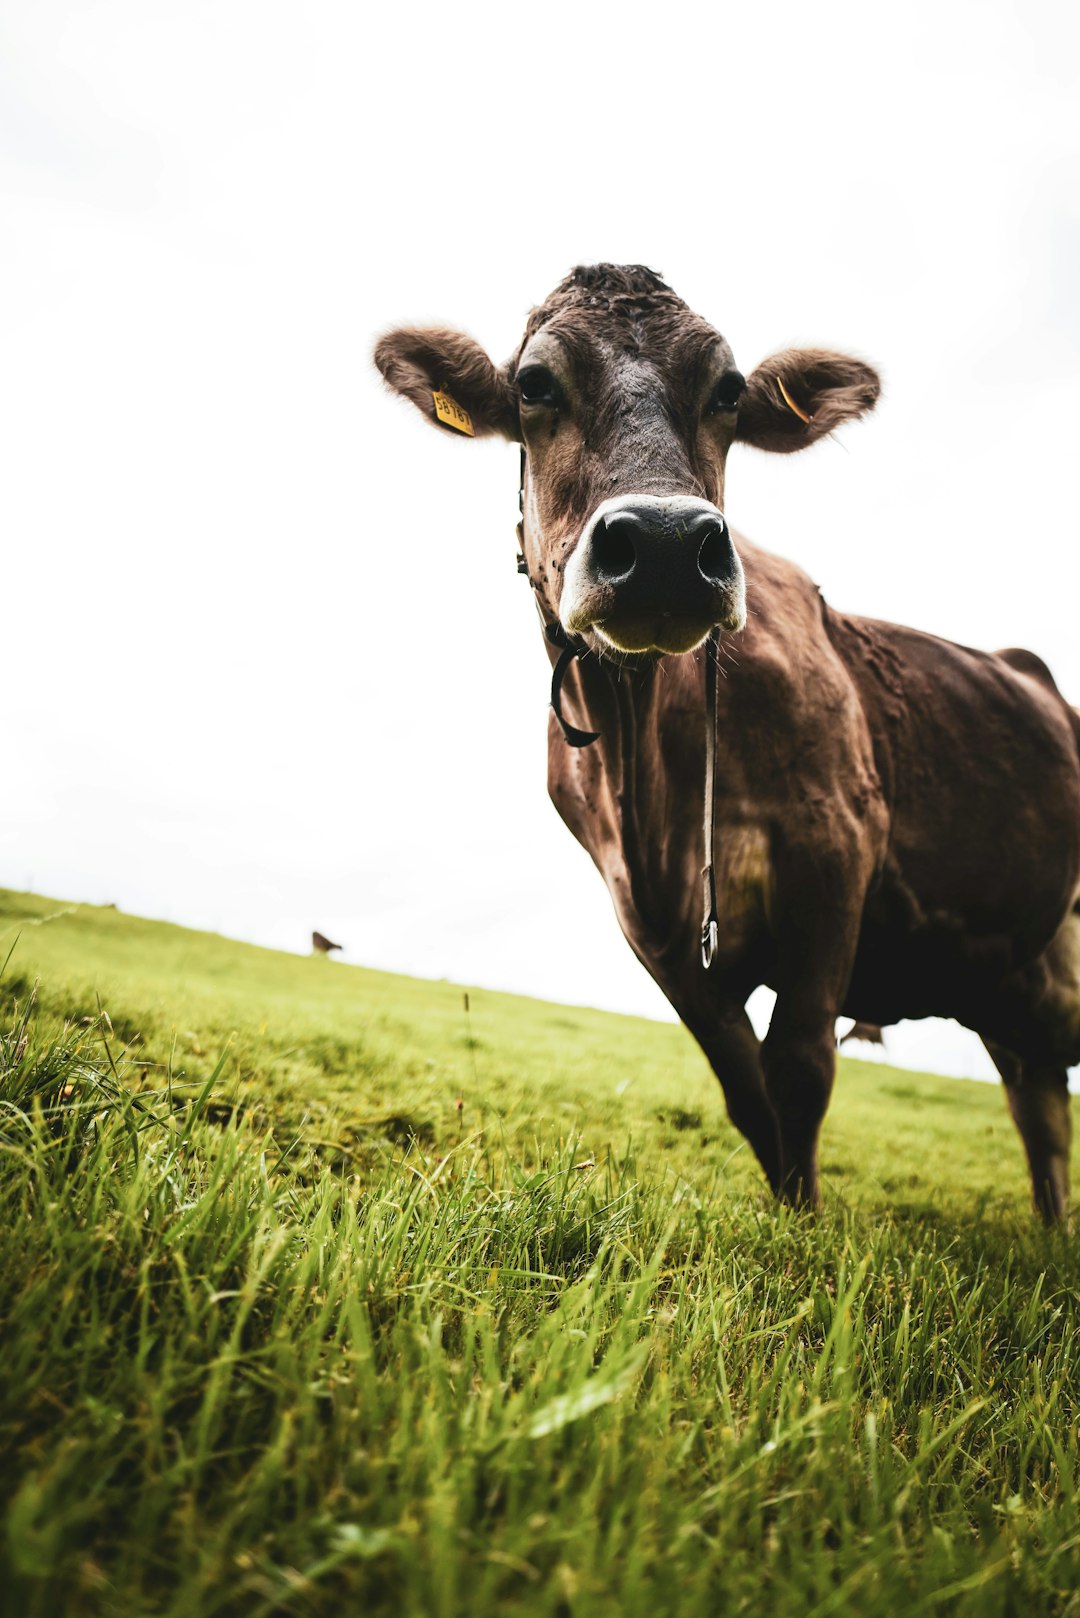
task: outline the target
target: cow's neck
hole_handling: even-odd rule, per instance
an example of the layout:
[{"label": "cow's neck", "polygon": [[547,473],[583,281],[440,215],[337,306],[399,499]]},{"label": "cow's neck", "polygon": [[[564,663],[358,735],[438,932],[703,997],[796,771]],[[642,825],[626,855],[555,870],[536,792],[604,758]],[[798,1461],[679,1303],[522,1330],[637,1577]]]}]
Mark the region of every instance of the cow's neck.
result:
[{"label": "cow's neck", "polygon": [[[589,824],[583,837],[600,863],[606,867],[614,839],[628,890],[627,898],[655,948],[663,950],[682,907],[672,905],[672,866],[677,863],[676,881],[688,886],[687,905],[695,905],[701,884],[694,882],[700,836],[701,799],[693,793],[670,792],[669,754],[673,741],[665,722],[674,700],[679,700],[689,670],[682,658],[641,665],[606,663],[590,655],[575,664],[566,685],[574,723],[600,733],[588,751],[600,761],[604,790],[586,812]],[[680,725],[679,746],[696,756],[686,761],[695,778],[703,782],[705,714],[702,700],[700,737],[686,736],[687,727]],[[679,929],[679,949],[686,947]],[[694,850],[687,862],[688,841]]]},{"label": "cow's neck", "polygon": [[608,670],[603,671],[610,688],[616,723],[601,727],[598,740],[611,793],[618,810],[624,854],[630,871],[632,890],[644,901],[648,896],[644,890],[650,874],[642,854],[652,846],[650,818],[655,814],[655,803],[651,801],[649,787],[657,783],[658,720],[655,670]]}]

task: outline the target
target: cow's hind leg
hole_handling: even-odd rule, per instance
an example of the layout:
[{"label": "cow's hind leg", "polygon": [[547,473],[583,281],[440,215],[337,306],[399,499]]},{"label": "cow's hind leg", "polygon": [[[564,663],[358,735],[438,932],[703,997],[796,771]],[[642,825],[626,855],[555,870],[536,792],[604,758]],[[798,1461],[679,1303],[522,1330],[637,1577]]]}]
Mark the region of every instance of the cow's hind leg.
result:
[{"label": "cow's hind leg", "polygon": [[1071,1132],[1067,1071],[1064,1067],[1043,1065],[1022,1061],[1018,1056],[989,1040],[983,1040],[1003,1080],[1009,1109],[1023,1141],[1029,1165],[1035,1209],[1048,1225],[1065,1219],[1068,1205]]}]

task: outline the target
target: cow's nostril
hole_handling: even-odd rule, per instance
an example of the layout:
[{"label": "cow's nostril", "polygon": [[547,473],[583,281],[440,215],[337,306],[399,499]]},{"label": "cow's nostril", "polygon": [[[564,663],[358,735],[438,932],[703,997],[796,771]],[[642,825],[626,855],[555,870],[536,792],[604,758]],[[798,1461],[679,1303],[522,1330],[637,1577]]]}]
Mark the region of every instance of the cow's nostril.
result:
[{"label": "cow's nostril", "polygon": [[732,547],[726,524],[722,519],[711,519],[706,526],[698,552],[698,566],[702,575],[708,582],[716,584],[727,582],[731,574],[732,556]]},{"label": "cow's nostril", "polygon": [[637,555],[633,534],[640,534],[640,525],[631,519],[614,519],[600,522],[595,529],[592,542],[593,562],[596,572],[611,583],[626,579],[633,570]]}]

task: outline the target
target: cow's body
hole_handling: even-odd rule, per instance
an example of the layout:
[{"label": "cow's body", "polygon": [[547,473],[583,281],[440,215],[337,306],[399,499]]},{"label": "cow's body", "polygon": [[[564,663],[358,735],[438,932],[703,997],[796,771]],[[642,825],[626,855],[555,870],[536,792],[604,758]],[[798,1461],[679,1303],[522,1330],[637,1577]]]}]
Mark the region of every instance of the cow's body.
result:
[{"label": "cow's body", "polygon": [[[833,612],[801,569],[728,534],[719,510],[727,445],[735,438],[786,451],[872,406],[878,383],[866,366],[818,351],[777,356],[745,382],[731,368],[730,349],[647,271],[577,271],[535,316],[506,378],[541,374],[522,386],[521,426],[514,429],[499,378],[466,366],[451,334],[401,333],[383,343],[378,360],[389,380],[424,409],[424,386],[471,388],[491,427],[526,443],[525,555],[543,617],[582,639],[562,696],[573,725],[599,734],[593,746],[573,749],[551,717],[548,788],[559,813],[602,871],[626,938],[708,1055],[732,1115],[781,1195],[817,1198],[817,1136],[833,1079],[837,1015],[879,1024],[928,1015],[952,1016],[983,1036],[1000,1070],[1028,1155],[1037,1207],[1049,1219],[1066,1210],[1069,1140],[1066,1069],[1080,1058],[1080,723],[1033,654],[976,652],[905,628]],[[720,928],[718,956],[707,970],[699,953],[706,670],[708,625],[720,624],[714,836]],[[769,1033],[759,1046],[743,1006],[762,983],[778,995]],[[670,602],[660,597],[668,562],[681,576]],[[597,370],[609,380],[600,396],[586,391]],[[442,372],[426,357],[439,347]]]},{"label": "cow's body", "polygon": [[[981,653],[899,626],[839,614],[828,607],[801,571],[740,541],[755,617],[722,651],[716,828],[723,925],[718,965],[703,979],[706,1000],[737,999],[782,977],[777,923],[789,905],[830,914],[830,928],[850,929],[855,955],[841,1012],[877,1024],[934,1015],[955,1017],[985,1037],[1070,1063],[1080,1061],[1080,1001],[1053,1023],[1029,1018],[1028,971],[1070,921],[1080,873],[1080,780],[1075,715],[1053,688],[999,655]],[[627,938],[676,1006],[688,998],[686,965],[700,920],[700,786],[704,767],[703,652],[678,664],[609,671],[599,663],[577,665],[576,723],[601,731],[596,749],[572,751],[551,719],[548,786],[557,809],[602,870]]]},{"label": "cow's body", "polygon": [[879,1025],[932,1015],[953,1017],[982,1036],[1003,1066],[1010,1051],[1033,1069],[1052,1071],[1063,1096],[1065,1069],[1080,1060],[1080,760],[1077,718],[1030,654],[984,654],[903,627],[834,613],[802,570],[738,539],[753,611],[744,631],[721,646],[715,834],[721,926],[719,959],[707,973],[698,958],[705,653],[635,668],[578,663],[573,722],[601,733],[595,748],[570,750],[553,718],[549,728],[549,789],[556,808],[603,873],[626,938],[709,1056],[732,1110],[770,1171],[773,1126],[743,1005],[758,985],[819,996],[839,1013]]}]

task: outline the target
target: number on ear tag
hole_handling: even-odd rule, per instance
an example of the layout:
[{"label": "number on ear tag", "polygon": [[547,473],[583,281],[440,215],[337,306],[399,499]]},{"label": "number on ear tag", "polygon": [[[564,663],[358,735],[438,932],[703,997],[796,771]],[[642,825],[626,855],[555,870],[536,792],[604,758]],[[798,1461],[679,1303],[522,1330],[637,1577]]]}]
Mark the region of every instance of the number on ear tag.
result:
[{"label": "number on ear tag", "polygon": [[469,436],[475,436],[471,418],[467,412],[446,393],[435,391],[432,395],[438,420],[450,427]]}]

